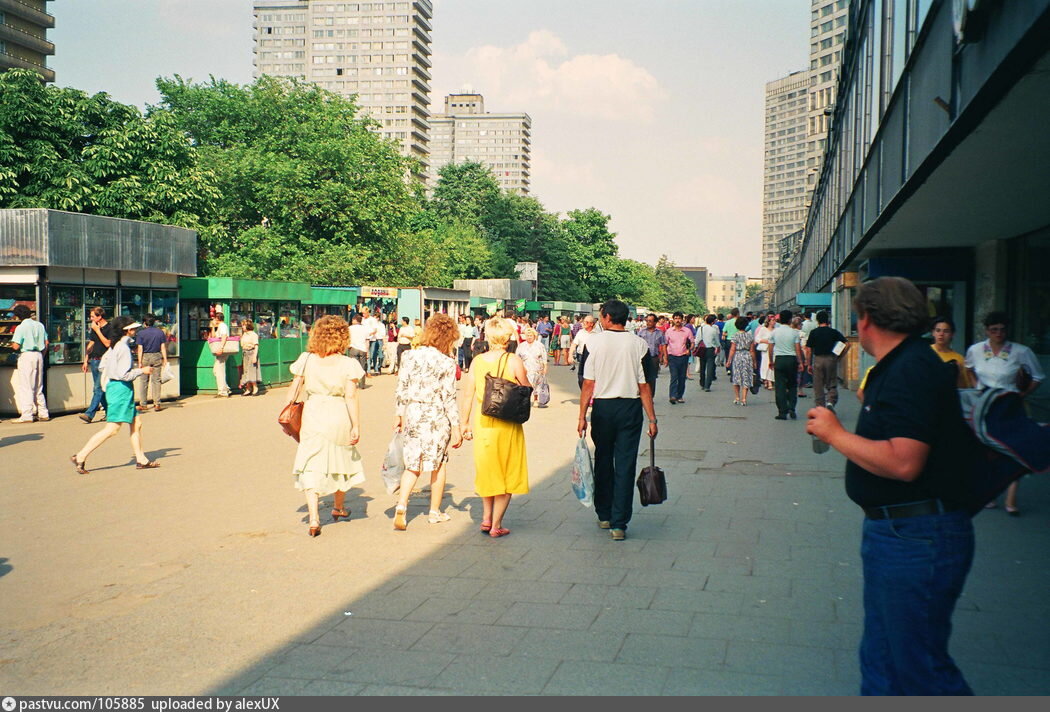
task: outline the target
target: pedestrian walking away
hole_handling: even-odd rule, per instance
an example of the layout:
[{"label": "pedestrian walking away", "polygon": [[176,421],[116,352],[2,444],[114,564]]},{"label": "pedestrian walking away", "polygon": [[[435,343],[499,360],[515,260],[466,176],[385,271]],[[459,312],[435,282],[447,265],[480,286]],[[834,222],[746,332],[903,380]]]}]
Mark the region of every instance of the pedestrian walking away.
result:
[{"label": "pedestrian walking away", "polygon": [[108,439],[117,434],[122,424],[128,423],[130,432],[130,441],[137,469],[150,469],[159,467],[159,463],[149,460],[142,447],[142,423],[135,406],[134,383],[139,376],[150,374],[152,367],[135,368],[130,343],[142,325],[128,317],[121,316],[109,321],[107,338],[114,344],[105,355],[100,366],[105,384],[107,405],[106,422],[103,428],[88,440],[82,448],[70,458],[77,473],[88,474],[86,463],[89,456]]},{"label": "pedestrian walking away", "polygon": [[407,530],[407,509],[409,497],[421,473],[429,473],[431,482],[429,523],[438,523],[450,520],[450,516],[440,510],[444,491],[449,447],[458,448],[462,442],[456,391],[456,362],[452,354],[460,332],[451,317],[441,313],[430,316],[424,327],[419,347],[405,353],[400,366],[395,396],[396,404],[394,431],[401,434],[405,463],[394,518],[394,530]]},{"label": "pedestrian walking away", "polygon": [[242,373],[239,385],[242,395],[248,396],[253,395],[258,395],[258,384],[261,380],[259,365],[259,358],[258,351],[259,337],[255,329],[254,322],[246,319],[241,322],[242,332],[240,338],[242,361]]},{"label": "pedestrian walking away", "polygon": [[589,315],[582,319],[582,328],[574,334],[569,351],[569,362],[575,369],[578,364],[578,369],[577,378],[579,387],[582,388],[584,365],[588,357],[587,345],[588,341],[594,333],[596,319]]},{"label": "pedestrian walking away", "polygon": [[838,399],[838,367],[839,359],[846,354],[850,346],[845,337],[837,330],[830,327],[828,313],[820,310],[816,315],[816,327],[810,331],[804,349],[806,356],[806,368],[813,377],[815,406],[825,406],[834,410]]},{"label": "pedestrian walking away", "polygon": [[675,312],[672,316],[672,326],[664,333],[667,345],[667,359],[670,376],[669,393],[669,400],[670,404],[684,403],[684,397],[689,354],[693,344],[692,332],[684,327],[684,315],[680,312]]},{"label": "pedestrian walking away", "polygon": [[773,349],[776,403],[778,411],[777,419],[797,418],[796,412],[798,377],[798,372],[803,367],[804,357],[801,350],[800,331],[790,326],[793,316],[790,310],[785,310],[780,313],[780,322],[774,329],[770,339]]},{"label": "pedestrian walking away", "polygon": [[152,396],[155,411],[161,411],[161,380],[162,370],[168,366],[167,347],[167,334],[155,325],[156,317],[152,314],[147,314],[144,319],[144,328],[140,329],[135,337],[135,345],[137,360],[140,367],[146,366],[151,368],[149,374],[140,376],[136,383],[138,391],[138,410],[142,412],[147,410],[149,397]]},{"label": "pedestrian walking away", "polygon": [[854,300],[860,346],[877,360],[869,375],[855,434],[844,429],[834,412],[821,406],[809,410],[807,432],[841,452],[847,459],[845,482],[847,496],[863,509],[862,545],[864,625],[860,649],[861,695],[969,695],[973,693],[949,653],[952,614],[971,566],[974,550],[974,532],[970,514],[965,507],[974,464],[980,460],[976,439],[962,416],[954,369],[948,369],[919,336],[928,329],[926,298],[910,281],[886,276],[860,285]]},{"label": "pedestrian walking away", "polygon": [[84,361],[82,365],[82,372],[91,372],[93,385],[92,398],[86,411],[78,417],[86,423],[91,423],[99,410],[105,406],[105,395],[101,383],[100,361],[112,343],[106,335],[106,327],[108,323],[105,318],[105,310],[101,307],[93,307],[89,315],[89,329]]},{"label": "pedestrian walking away", "polygon": [[524,430],[521,424],[507,421],[485,415],[481,412],[487,375],[499,376],[525,386],[529,384],[524,364],[516,354],[508,354],[506,350],[513,327],[507,320],[497,316],[487,321],[484,326],[485,339],[488,345],[488,351],[475,357],[472,368],[465,381],[460,423],[464,438],[474,440],[475,488],[483,503],[483,511],[480,529],[495,539],[509,534],[510,530],[502,525],[513,494],[526,494],[529,490],[527,457]]},{"label": "pedestrian walking away", "polygon": [[346,491],[364,482],[364,469],[361,456],[356,446],[360,439],[360,420],[357,384],[364,374],[359,362],[344,355],[349,347],[349,327],[342,317],[328,315],[320,318],[312,325],[306,350],[289,368],[294,377],[289,393],[288,404],[298,396],[305,400],[299,441],[292,470],[296,487],[305,493],[308,512],[308,534],[316,538],[321,532],[319,509],[320,497],[335,494],[331,515],[333,522],[349,517],[350,512],[344,508]]},{"label": "pedestrian walking away", "polygon": [[49,342],[45,327],[33,317],[31,310],[23,304],[16,304],[12,311],[14,317],[20,322],[14,329],[10,345],[18,354],[15,381],[16,404],[20,413],[19,418],[8,421],[18,423],[31,423],[35,420],[46,421],[50,420],[43,389],[43,371],[44,367],[43,354],[47,352]]},{"label": "pedestrian walking away", "polygon": [[577,429],[580,438],[585,437],[588,429],[587,417],[589,404],[591,438],[594,445],[594,503],[599,529],[609,529],[613,541],[624,541],[632,515],[635,471],[644,412],[648,420],[648,435],[654,439],[658,431],[652,394],[645,379],[642,361],[649,351],[646,343],[633,337],[625,328],[629,312],[626,304],[618,300],[609,300],[600,309],[602,330],[589,341],[590,354],[585,369]]}]

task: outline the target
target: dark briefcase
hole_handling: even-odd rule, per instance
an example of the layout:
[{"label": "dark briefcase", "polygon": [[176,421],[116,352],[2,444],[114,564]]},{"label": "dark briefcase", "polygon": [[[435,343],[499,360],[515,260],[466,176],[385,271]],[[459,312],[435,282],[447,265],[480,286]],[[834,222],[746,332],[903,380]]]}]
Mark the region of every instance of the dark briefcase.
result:
[{"label": "dark briefcase", "polygon": [[655,465],[655,439],[650,437],[650,465],[642,469],[637,479],[637,487],[639,491],[641,506],[645,506],[662,503],[667,499],[667,492],[666,479],[662,470]]}]

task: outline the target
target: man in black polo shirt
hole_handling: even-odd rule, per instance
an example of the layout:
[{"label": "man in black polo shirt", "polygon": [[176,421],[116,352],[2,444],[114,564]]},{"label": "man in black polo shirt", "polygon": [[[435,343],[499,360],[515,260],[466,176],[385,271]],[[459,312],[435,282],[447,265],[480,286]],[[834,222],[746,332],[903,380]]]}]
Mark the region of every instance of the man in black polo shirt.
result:
[{"label": "man in black polo shirt", "polygon": [[865,511],[861,554],[864,574],[864,632],[860,648],[861,692],[866,695],[968,695],[973,693],[948,653],[951,616],[973,560],[974,538],[970,515],[962,505],[971,482],[969,465],[976,460],[977,444],[962,415],[955,383],[957,369],[947,367],[918,336],[927,326],[925,299],[911,281],[886,276],[861,285],[854,301],[860,345],[878,361],[869,374],[855,435],[845,430],[831,410],[820,407],[810,410],[807,431],[841,452],[849,460],[846,470],[846,494]]},{"label": "man in black polo shirt", "polygon": [[[808,371],[813,377],[815,404],[834,410],[837,403],[838,391],[838,360],[849,350],[849,345],[844,336],[837,330],[830,327],[828,313],[820,310],[816,316],[818,326],[809,333],[805,348]],[[836,347],[841,349],[835,354]]]},{"label": "man in black polo shirt", "polygon": [[87,410],[78,417],[84,422],[90,424],[98,411],[106,405],[105,395],[101,385],[101,375],[99,366],[102,357],[112,344],[106,329],[108,324],[103,307],[96,306],[89,312],[89,330],[85,356],[82,366],[82,372],[86,373],[90,370],[93,380],[93,387],[92,398]]}]

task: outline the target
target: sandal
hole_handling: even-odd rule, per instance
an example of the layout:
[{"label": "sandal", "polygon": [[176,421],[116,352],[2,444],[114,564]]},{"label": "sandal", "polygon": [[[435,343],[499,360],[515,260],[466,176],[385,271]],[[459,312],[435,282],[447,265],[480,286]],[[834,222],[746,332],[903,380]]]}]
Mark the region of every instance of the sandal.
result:
[{"label": "sandal", "polygon": [[332,518],[335,523],[341,518],[349,518],[350,511],[343,509],[337,509],[333,508],[331,512]]},{"label": "sandal", "polygon": [[497,538],[508,535],[510,533],[511,533],[509,529],[504,528],[494,528],[490,529],[489,534],[493,538]]},{"label": "sandal", "polygon": [[80,462],[76,461],[76,456],[75,454],[70,457],[71,462],[74,464],[75,470],[78,474],[85,475],[90,473],[86,468],[86,461]]},{"label": "sandal", "polygon": [[407,509],[396,508],[395,511],[394,523],[393,525],[395,530],[399,531],[403,531],[407,530]]},{"label": "sandal", "polygon": [[1009,516],[1015,517],[1020,516],[1020,512],[1018,508],[1010,505],[1005,505],[1004,508],[1006,512]]},{"label": "sandal", "polygon": [[482,521],[480,527],[480,532],[487,533],[491,531],[492,526],[491,522]]},{"label": "sandal", "polygon": [[158,462],[152,461],[148,461],[146,464],[136,463],[136,469],[152,469],[161,467]]},{"label": "sandal", "polygon": [[435,510],[430,510],[427,521],[432,524],[450,521],[451,517],[446,513]]}]

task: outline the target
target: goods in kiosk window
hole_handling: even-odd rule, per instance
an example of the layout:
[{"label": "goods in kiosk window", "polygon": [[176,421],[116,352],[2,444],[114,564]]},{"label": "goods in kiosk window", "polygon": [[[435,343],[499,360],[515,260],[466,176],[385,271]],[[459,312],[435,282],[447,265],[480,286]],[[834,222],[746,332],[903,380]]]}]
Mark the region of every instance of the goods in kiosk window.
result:
[{"label": "goods in kiosk window", "polygon": [[48,362],[54,365],[72,363],[79,363],[82,359],[84,328],[83,289],[70,287],[53,287],[50,314],[47,330],[50,343],[48,350]]}]

